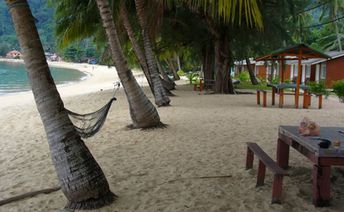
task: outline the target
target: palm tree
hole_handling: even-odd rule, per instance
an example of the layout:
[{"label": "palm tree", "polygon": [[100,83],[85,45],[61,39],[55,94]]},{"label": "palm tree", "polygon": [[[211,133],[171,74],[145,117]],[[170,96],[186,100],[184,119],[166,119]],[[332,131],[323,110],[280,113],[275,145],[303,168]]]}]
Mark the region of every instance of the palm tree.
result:
[{"label": "palm tree", "polygon": [[158,69],[157,65],[152,48],[151,42],[149,36],[149,30],[147,20],[147,14],[145,10],[144,0],[135,0],[136,10],[140,25],[141,26],[143,42],[146,59],[151,78],[153,84],[156,103],[159,106],[164,106],[169,105],[170,101],[170,100],[165,91],[162,85],[161,80],[158,73]]},{"label": "palm tree", "polygon": [[112,57],[114,62],[120,79],[123,85],[128,100],[130,111],[131,116],[133,123],[132,127],[137,128],[146,128],[159,126],[161,124],[159,115],[156,109],[143,92],[132,73],[128,66],[122,50],[120,44],[117,33],[114,23],[108,0],[96,0],[102,21],[112,53]]},{"label": "palm tree", "polygon": [[30,8],[26,0],[6,0],[7,4],[11,14],[23,55],[26,69],[28,70],[28,74],[37,108],[44,126],[50,149],[52,159],[59,181],[62,190],[69,202],[66,207],[73,209],[91,209],[98,208],[113,202],[115,196],[109,189],[108,183],[101,169],[86,146],[77,133],[69,118],[51,75],[44,53]]},{"label": "palm tree", "polygon": [[145,75],[150,87],[153,94],[154,94],[154,89],[152,84],[148,67],[144,53],[141,48],[139,44],[137,39],[136,39],[134,30],[130,21],[128,11],[126,7],[125,0],[120,0],[120,17],[122,21],[123,25],[126,30],[128,36],[131,43],[136,56]]},{"label": "palm tree", "polygon": [[326,0],[320,0],[319,2],[324,4],[322,12],[320,19],[321,20],[327,17],[331,20],[335,20],[333,22],[334,29],[335,27],[336,38],[339,50],[340,51],[344,50],[342,48],[341,39],[344,37],[342,33],[340,33],[340,30],[339,21],[335,19],[337,19],[339,14],[343,14],[344,10],[344,1],[342,0],[334,0],[330,1]]},{"label": "palm tree", "polygon": [[[215,93],[235,93],[230,74],[229,68],[232,61],[230,46],[230,42],[232,34],[232,26],[237,26],[241,27],[242,22],[246,22],[246,25],[250,27],[255,27],[261,29],[263,28],[262,16],[260,12],[259,5],[257,0],[247,1],[249,0],[232,0],[224,1],[220,0],[216,1],[212,0],[179,0],[181,1],[166,0],[170,5],[174,3],[179,3],[181,2],[188,6],[193,13],[201,18],[208,30],[210,35],[208,41],[213,43],[214,53],[215,79]],[[209,45],[204,43],[204,46]],[[208,68],[204,70],[209,70]]]}]

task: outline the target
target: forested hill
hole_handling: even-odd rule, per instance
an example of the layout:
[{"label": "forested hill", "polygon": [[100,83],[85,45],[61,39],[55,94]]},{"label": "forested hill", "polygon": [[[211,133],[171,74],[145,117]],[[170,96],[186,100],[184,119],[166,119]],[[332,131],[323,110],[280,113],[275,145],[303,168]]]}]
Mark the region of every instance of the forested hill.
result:
[{"label": "forested hill", "polygon": [[[55,47],[54,23],[53,19],[54,13],[54,9],[49,6],[46,0],[28,0],[33,14],[36,20],[36,24],[43,44],[46,51],[54,51]],[[19,49],[19,46],[11,19],[7,6],[5,1],[0,1],[0,56],[3,55],[10,50],[15,49]]]}]

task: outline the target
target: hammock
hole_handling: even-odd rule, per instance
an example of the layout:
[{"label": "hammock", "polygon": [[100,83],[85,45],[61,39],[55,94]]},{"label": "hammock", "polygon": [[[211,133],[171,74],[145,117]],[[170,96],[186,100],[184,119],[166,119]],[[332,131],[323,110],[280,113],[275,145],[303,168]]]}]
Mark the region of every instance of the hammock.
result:
[{"label": "hammock", "polygon": [[[94,112],[85,114],[79,114],[74,112],[67,109],[66,110],[75,128],[79,135],[83,138],[88,138],[94,135],[100,130],[104,123],[106,119],[108,113],[111,107],[113,101],[117,100],[114,96],[113,98],[110,99],[108,103],[98,110]],[[120,83],[118,82],[114,84],[115,88],[114,89],[114,95],[115,97],[116,92],[119,88],[120,87]]]}]

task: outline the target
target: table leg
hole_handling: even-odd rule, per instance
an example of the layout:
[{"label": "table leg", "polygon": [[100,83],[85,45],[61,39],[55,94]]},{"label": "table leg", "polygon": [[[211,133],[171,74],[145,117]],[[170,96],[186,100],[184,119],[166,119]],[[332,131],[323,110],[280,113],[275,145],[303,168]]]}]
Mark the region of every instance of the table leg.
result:
[{"label": "table leg", "polygon": [[320,110],[322,107],[322,95],[320,95],[318,96],[319,100],[318,107]]},{"label": "table leg", "polygon": [[260,92],[261,91],[257,90],[257,105],[260,105]]},{"label": "table leg", "polygon": [[289,145],[284,142],[283,140],[279,139],[278,138],[277,151],[277,162],[279,166],[285,169],[289,168],[288,167],[289,155]]},{"label": "table leg", "polygon": [[273,86],[272,91],[272,105],[275,105],[275,96],[276,90]]},{"label": "table leg", "polygon": [[282,108],[283,108],[284,102],[284,93],[283,89],[280,89],[279,94],[279,107]]},{"label": "table leg", "polygon": [[312,196],[313,200],[313,204],[318,207],[329,206],[330,198],[330,182],[331,170],[331,166],[323,166],[313,165],[312,177],[313,179],[312,187],[312,191],[313,195]]},{"label": "table leg", "polygon": [[307,90],[304,90],[303,97],[303,108],[306,109],[307,109],[309,105],[308,106],[307,97],[308,93]]}]

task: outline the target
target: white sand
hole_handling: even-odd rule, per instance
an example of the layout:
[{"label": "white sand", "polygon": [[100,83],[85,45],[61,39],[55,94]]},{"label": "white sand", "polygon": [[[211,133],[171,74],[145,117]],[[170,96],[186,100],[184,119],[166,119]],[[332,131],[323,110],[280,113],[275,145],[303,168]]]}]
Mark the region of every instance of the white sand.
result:
[{"label": "white sand", "polygon": [[[124,127],[130,123],[127,102],[122,90],[118,94],[118,101],[114,103],[103,129],[95,136],[85,141],[105,173],[112,191],[118,195],[119,199],[111,205],[103,208],[98,211],[205,211],[344,211],[344,169],[336,167],[332,168],[332,206],[323,209],[314,207],[311,202],[311,163],[303,156],[292,149],[290,155],[290,176],[285,178],[282,205],[270,205],[272,174],[267,170],[266,185],[255,189],[257,164],[255,161],[254,171],[246,171],[244,167],[246,150],[245,142],[257,142],[271,157],[275,158],[277,134],[278,126],[283,124],[296,125],[305,115],[317,121],[322,126],[344,126],[344,105],[334,100],[325,100],[323,110],[312,109],[302,110],[257,107],[255,95],[200,95],[192,90],[192,86],[178,86],[178,90],[174,92],[176,96],[171,98],[172,106],[158,109],[162,121],[169,125],[168,128],[144,131],[138,130],[129,130]],[[2,108],[0,116],[0,199],[30,191],[57,185],[57,179],[50,158],[47,142],[39,116],[33,104],[22,104],[19,100],[18,104]],[[55,211],[63,208],[66,201],[61,191],[45,195],[41,195],[13,203],[0,207],[0,211]],[[95,110],[108,101],[113,91],[103,91],[86,94],[64,97],[66,107],[81,112],[89,112]],[[218,175],[230,175],[231,177],[223,179],[184,179],[205,176],[215,176]],[[292,104],[291,98],[287,97],[286,102]],[[151,100],[153,96],[145,89]]]}]

